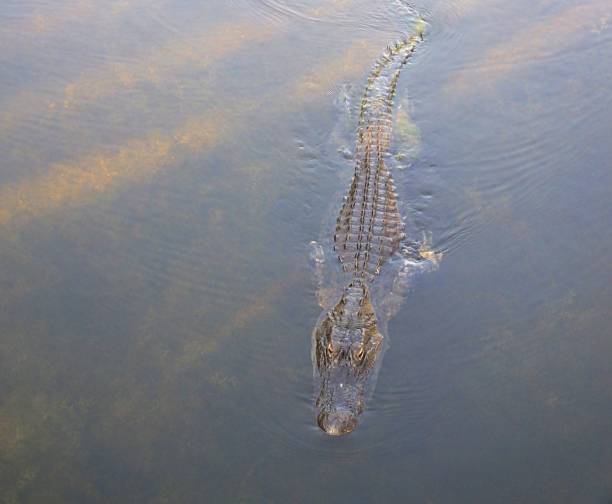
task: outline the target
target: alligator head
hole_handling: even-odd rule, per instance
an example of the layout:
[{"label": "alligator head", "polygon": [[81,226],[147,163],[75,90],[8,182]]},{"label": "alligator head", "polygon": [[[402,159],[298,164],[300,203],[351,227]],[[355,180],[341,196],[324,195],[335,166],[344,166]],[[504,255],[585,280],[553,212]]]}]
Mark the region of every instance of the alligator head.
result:
[{"label": "alligator head", "polygon": [[333,309],[322,316],[314,331],[314,341],[313,356],[316,376],[318,380],[318,394],[316,402],[318,426],[329,435],[342,435],[351,432],[357,425],[359,416],[363,410],[368,386],[376,360],[380,352],[383,337],[377,329],[377,321],[365,281],[355,278],[345,289],[340,299]]}]

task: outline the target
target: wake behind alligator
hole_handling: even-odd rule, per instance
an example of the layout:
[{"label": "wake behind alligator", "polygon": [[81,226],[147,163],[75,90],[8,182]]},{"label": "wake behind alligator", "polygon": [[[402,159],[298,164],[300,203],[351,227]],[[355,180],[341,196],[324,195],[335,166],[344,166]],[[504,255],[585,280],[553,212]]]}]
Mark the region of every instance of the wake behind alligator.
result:
[{"label": "wake behind alligator", "polygon": [[[416,261],[420,260],[417,246],[406,246],[403,220],[400,214],[397,193],[387,161],[391,138],[393,103],[401,70],[409,60],[423,36],[425,23],[420,21],[413,35],[388,48],[375,65],[370,75],[361,101],[355,153],[356,166],[352,181],[337,218],[333,238],[333,249],[341,265],[342,289],[331,302],[319,291],[320,303],[325,309],[313,332],[313,365],[316,382],[316,398],[317,420],[319,427],[330,435],[343,435],[354,430],[380,363],[384,339],[372,295],[374,282],[400,249],[411,250]],[[315,243],[317,248],[315,255],[320,267],[323,262],[324,250]],[[319,267],[318,277],[320,284],[325,280]],[[431,254],[429,258],[437,263],[437,255]]]}]

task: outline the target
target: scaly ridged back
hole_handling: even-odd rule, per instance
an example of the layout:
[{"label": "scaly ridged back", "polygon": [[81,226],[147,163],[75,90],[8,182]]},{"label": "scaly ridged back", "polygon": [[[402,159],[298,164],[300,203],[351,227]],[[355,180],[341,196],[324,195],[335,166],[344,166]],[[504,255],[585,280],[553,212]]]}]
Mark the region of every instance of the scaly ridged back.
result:
[{"label": "scaly ridged back", "polygon": [[390,143],[393,101],[401,69],[409,59],[421,37],[420,33],[391,46],[377,63],[371,73],[361,102],[360,117],[356,146],[356,166],[351,185],[337,220],[334,238],[334,247],[345,271],[370,281],[379,273],[382,266],[399,247],[401,241],[404,237],[402,220],[399,212],[397,195],[390,170],[385,164],[385,159]]}]

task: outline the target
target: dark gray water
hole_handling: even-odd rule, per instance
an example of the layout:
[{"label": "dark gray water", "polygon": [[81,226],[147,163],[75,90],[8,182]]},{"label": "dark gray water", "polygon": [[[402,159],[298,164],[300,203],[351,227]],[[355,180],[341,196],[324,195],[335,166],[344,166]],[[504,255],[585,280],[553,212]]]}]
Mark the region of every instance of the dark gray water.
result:
[{"label": "dark gray water", "polygon": [[[608,502],[612,499],[612,233],[612,25],[610,0],[425,0],[411,4],[397,0],[54,0],[4,0],[0,14],[0,502],[421,502],[425,503]],[[428,22],[427,36],[401,77],[396,102],[396,181],[410,233],[427,233],[444,257],[437,270],[417,278],[388,329],[390,346],[360,427],[347,437],[330,439],[314,422],[310,336],[319,311],[308,252],[353,172],[350,153],[356,121],[346,104],[358,98],[372,64],[387,44],[410,32],[419,13]]]}]

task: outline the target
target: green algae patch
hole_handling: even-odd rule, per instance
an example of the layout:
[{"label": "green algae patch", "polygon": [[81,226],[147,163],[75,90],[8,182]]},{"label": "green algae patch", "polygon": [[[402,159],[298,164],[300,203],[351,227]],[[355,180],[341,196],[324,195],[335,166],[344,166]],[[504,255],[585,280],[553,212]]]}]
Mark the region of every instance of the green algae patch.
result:
[{"label": "green algae patch", "polygon": [[395,145],[396,159],[400,162],[410,162],[416,158],[421,151],[422,139],[421,130],[413,120],[409,111],[409,107],[404,103],[399,105],[396,113],[393,134],[393,141]]}]

